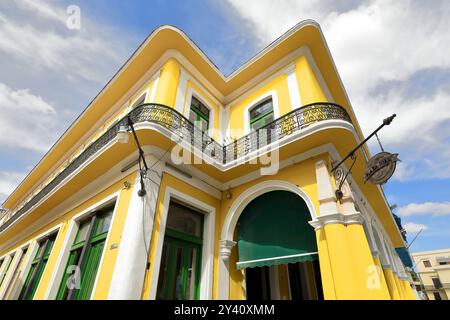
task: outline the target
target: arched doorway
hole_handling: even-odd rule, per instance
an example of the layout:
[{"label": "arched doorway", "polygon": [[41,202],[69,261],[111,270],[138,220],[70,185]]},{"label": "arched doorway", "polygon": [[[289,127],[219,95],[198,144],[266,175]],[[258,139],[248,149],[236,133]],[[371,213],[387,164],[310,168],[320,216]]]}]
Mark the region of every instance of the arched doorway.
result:
[{"label": "arched doorway", "polygon": [[247,204],[239,217],[236,227],[238,252],[238,261],[235,267],[244,270],[246,293],[247,300],[291,299],[296,300],[323,299],[316,240],[314,231],[308,222],[312,217],[305,201],[298,195],[290,191],[276,190],[261,194]]}]

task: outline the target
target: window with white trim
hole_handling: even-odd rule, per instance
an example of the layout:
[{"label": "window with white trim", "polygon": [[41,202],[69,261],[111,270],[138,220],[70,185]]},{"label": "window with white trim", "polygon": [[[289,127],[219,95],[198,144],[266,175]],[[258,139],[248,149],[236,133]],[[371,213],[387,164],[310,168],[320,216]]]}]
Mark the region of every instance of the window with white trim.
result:
[{"label": "window with white trim", "polygon": [[21,300],[31,300],[34,296],[46,266],[56,239],[57,233],[53,233],[38,241],[38,249],[31,263],[31,266],[26,278],[18,299]]},{"label": "window with white trim", "polygon": [[209,124],[210,110],[198,99],[194,96],[192,96],[191,101],[189,116],[189,120],[199,129],[203,131],[205,131],[209,129]]},{"label": "window with white trim", "polygon": [[[9,261],[5,262],[6,264],[4,268],[3,273],[0,278],[0,287],[1,287],[5,278],[7,273],[8,273],[11,263],[15,256],[15,252],[11,254],[9,258]],[[7,258],[4,259],[8,260]]]},{"label": "window with white trim", "polygon": [[250,127],[251,130],[257,130],[266,125],[274,120],[274,115],[273,100],[270,96],[270,98],[266,99],[250,109],[249,111]]},{"label": "window with white trim", "polygon": [[57,295],[56,299],[61,300],[81,300],[90,299],[92,293],[106,242],[107,235],[109,231],[115,204],[106,207],[95,212],[90,216],[80,221],[78,231],[70,251],[65,270]]}]

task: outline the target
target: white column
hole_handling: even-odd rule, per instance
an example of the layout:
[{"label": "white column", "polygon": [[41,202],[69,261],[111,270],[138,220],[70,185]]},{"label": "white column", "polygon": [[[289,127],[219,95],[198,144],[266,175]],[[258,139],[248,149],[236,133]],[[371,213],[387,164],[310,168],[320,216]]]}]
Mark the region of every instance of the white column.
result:
[{"label": "white column", "polygon": [[[154,221],[154,216],[161,179],[162,168],[164,163],[160,163],[157,167],[147,173],[147,178],[145,182],[146,194],[142,199],[137,193],[140,189],[139,174],[138,174],[133,188],[133,192],[126,218],[119,246],[119,251],[110,286],[108,299],[136,300],[141,298],[142,291],[147,265],[147,258]],[[147,163],[152,163],[156,160],[147,160]]]},{"label": "white column", "polygon": [[230,257],[232,248],[236,245],[236,241],[226,240],[219,240],[219,263],[218,296],[218,300],[229,300],[229,257]]}]

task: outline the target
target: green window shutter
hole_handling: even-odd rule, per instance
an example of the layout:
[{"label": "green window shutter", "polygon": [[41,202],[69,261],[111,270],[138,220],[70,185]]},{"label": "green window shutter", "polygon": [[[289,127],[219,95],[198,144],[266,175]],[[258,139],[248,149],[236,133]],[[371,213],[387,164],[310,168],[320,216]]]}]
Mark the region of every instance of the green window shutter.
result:
[{"label": "green window shutter", "polygon": [[296,194],[285,191],[273,191],[259,196],[247,205],[238,221],[238,243],[239,261],[236,265],[238,269],[299,262],[317,260],[317,245],[314,231],[308,222],[311,218],[310,214],[305,202]]}]

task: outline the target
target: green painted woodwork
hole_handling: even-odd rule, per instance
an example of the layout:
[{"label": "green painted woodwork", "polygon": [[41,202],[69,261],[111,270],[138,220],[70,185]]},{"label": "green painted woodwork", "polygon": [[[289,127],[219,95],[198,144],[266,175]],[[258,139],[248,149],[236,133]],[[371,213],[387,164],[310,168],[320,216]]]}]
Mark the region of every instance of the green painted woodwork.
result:
[{"label": "green painted woodwork", "polygon": [[208,130],[209,126],[209,109],[202,103],[197,99],[194,97],[192,97],[191,102],[190,110],[189,119],[194,125],[203,131],[204,131]]},{"label": "green painted woodwork", "polygon": [[91,230],[91,234],[88,234],[92,217],[81,222],[79,228],[77,235],[71,248],[65,271],[57,295],[56,299],[64,300],[68,298],[70,290],[68,284],[77,282],[71,282],[75,274],[72,266],[78,266],[80,263],[80,255],[87,239],[90,239],[87,248],[85,261],[79,270],[79,288],[75,288],[72,299],[77,300],[83,300],[90,299],[104,248],[112,217],[113,206],[98,213],[97,213],[93,228]]},{"label": "green painted woodwork", "polygon": [[307,261],[317,260],[317,247],[315,234],[313,229],[308,222],[311,218],[310,214],[305,202],[296,194],[286,191],[273,191],[264,194],[251,201],[244,210],[238,221],[238,243],[239,261],[236,265],[238,269]]},{"label": "green painted woodwork", "polygon": [[[178,225],[169,220],[178,218],[174,215],[170,215],[175,211],[184,210],[186,216],[182,217],[188,221],[196,221],[200,224],[195,228],[201,230],[198,236],[192,234],[186,233],[166,227],[162,254],[161,259],[156,299],[182,300],[195,299],[199,299],[199,291],[201,264],[202,238],[203,222],[203,215],[196,212],[188,208],[173,202],[171,202],[169,210],[168,221],[167,225]],[[188,214],[193,215],[194,219],[190,220]]]}]

